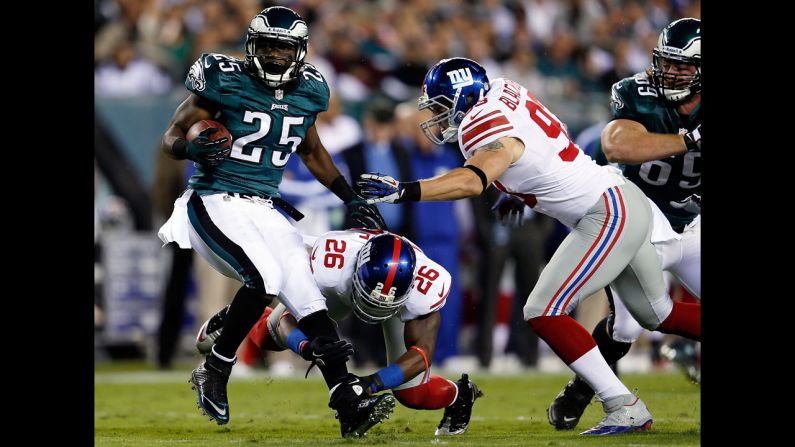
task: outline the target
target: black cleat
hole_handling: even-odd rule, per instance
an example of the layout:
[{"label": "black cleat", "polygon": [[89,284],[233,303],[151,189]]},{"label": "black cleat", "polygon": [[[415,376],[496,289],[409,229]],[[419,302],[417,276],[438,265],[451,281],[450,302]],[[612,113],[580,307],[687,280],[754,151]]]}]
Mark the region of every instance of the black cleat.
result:
[{"label": "black cleat", "polygon": [[192,389],[197,390],[197,400],[199,407],[205,415],[209,416],[220,425],[228,423],[230,418],[226,388],[229,377],[234,363],[225,362],[210,354],[205,361],[192,371],[189,381],[192,385]]},{"label": "black cleat", "polygon": [[390,392],[382,394],[363,398],[358,401],[353,403],[350,408],[343,411],[338,410],[335,417],[340,420],[341,437],[361,437],[366,436],[368,430],[377,424],[389,418],[394,409],[396,400]]},{"label": "black cleat", "polygon": [[594,397],[595,393],[586,382],[578,377],[574,377],[556,397],[549,407],[547,411],[549,423],[559,430],[569,430],[575,428],[586,408]]},{"label": "black cleat", "polygon": [[461,378],[455,382],[458,389],[458,395],[455,401],[445,409],[444,415],[435,432],[436,436],[445,435],[454,435],[466,433],[471,416],[473,405],[475,400],[484,395],[473,382],[469,381],[468,374],[464,373]]}]

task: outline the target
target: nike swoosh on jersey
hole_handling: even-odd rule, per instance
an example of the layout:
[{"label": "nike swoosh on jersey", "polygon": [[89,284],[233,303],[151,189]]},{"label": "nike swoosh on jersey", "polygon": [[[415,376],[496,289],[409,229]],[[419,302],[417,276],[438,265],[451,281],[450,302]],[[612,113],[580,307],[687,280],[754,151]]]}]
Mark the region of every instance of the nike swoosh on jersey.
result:
[{"label": "nike swoosh on jersey", "polygon": [[475,113],[471,115],[470,116],[470,122],[477,118],[484,110],[485,109],[480,109]]},{"label": "nike swoosh on jersey", "polygon": [[440,297],[443,297],[444,296],[445,288],[446,284],[443,284],[441,292],[437,295]]}]

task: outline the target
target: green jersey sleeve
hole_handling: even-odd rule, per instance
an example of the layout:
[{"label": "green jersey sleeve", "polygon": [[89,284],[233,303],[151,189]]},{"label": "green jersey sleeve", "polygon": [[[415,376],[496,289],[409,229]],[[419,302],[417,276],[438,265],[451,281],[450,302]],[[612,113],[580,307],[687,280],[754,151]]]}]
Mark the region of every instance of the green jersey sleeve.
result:
[{"label": "green jersey sleeve", "polygon": [[226,55],[214,53],[203,53],[191,67],[185,81],[185,85],[188,90],[207,100],[217,104],[224,104],[225,94],[240,90],[238,75],[241,71],[241,62]]},{"label": "green jersey sleeve", "polygon": [[658,91],[651,83],[646,74],[642,72],[630,77],[626,78],[614,84],[611,89],[610,106],[613,117],[613,119],[628,119],[644,123],[650,116],[659,114],[661,110]]},{"label": "green jersey sleeve", "polygon": [[330,93],[328,85],[325,79],[319,71],[312,65],[307,63],[303,66],[299,76],[301,76],[300,82],[302,87],[299,90],[299,95],[305,96],[307,110],[316,114],[328,110]]}]

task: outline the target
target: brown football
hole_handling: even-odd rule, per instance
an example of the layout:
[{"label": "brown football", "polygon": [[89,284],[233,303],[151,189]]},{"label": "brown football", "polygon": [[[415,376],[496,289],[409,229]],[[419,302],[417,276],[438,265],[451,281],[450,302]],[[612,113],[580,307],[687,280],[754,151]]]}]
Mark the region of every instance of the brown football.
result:
[{"label": "brown football", "polygon": [[200,120],[191,126],[186,136],[187,141],[191,141],[197,137],[198,137],[199,133],[208,128],[215,128],[219,129],[208,136],[211,141],[225,137],[229,138],[224,147],[230,147],[232,144],[232,137],[227,128],[217,121],[211,120]]}]

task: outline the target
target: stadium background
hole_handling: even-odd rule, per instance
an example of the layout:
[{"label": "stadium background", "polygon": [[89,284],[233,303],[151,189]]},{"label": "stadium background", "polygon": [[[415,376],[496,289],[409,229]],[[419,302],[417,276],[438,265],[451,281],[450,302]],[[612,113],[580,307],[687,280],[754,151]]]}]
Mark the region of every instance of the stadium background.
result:
[{"label": "stadium background", "polygon": [[[229,283],[199,260],[162,248],[155,232],[171,212],[172,201],[185,187],[191,168],[188,163],[169,160],[159,154],[156,145],[175,107],[187,95],[183,83],[188,67],[202,52],[219,52],[241,58],[246,27],[251,18],[264,7],[276,4],[291,7],[309,22],[310,35],[308,60],[327,78],[332,94],[332,109],[319,117],[317,126],[323,143],[350,179],[349,167],[367,151],[380,151],[392,160],[393,177],[427,178],[462,164],[457,146],[431,147],[417,127],[416,100],[425,71],[440,59],[453,56],[470,57],[485,66],[490,78],[509,77],[526,86],[568,126],[568,131],[586,152],[609,116],[609,85],[646,68],[660,30],[675,18],[700,16],[700,2],[687,0],[348,1],[160,0],[94,0],[95,177],[95,245],[94,348],[97,368],[113,368],[113,362],[132,360],[138,370],[182,370],[198,361],[192,350],[194,332],[205,317],[233,296]],[[435,365],[444,372],[477,371],[501,374],[566,372],[563,363],[530,333],[516,310],[525,302],[529,274],[513,275],[516,266],[538,270],[566,233],[563,227],[527,210],[522,228],[509,229],[496,222],[487,210],[496,195],[487,193],[483,198],[453,203],[401,205],[381,208],[388,225],[411,238],[453,273],[457,283],[444,310]],[[344,227],[342,204],[312,179],[295,156],[290,159],[281,192],[308,217],[296,226],[311,234]],[[302,375],[302,364],[287,354],[261,358],[242,349],[240,374]],[[341,329],[358,346],[355,364],[364,370],[384,363],[377,343],[363,342],[380,338],[380,331],[346,320]],[[656,357],[646,336],[621,365],[624,372],[670,371],[674,368]],[[589,328],[605,314],[605,299],[599,295],[583,304],[575,316]],[[190,266],[183,282],[169,276],[177,262]],[[164,310],[170,305],[171,318],[163,325]],[[548,389],[550,401],[558,386]]]}]

